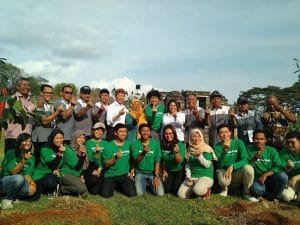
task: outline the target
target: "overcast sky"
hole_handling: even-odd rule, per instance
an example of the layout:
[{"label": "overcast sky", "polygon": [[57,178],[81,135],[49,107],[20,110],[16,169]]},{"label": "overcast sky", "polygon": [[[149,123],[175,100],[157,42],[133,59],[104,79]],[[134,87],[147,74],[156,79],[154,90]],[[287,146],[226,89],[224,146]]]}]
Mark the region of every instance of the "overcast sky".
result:
[{"label": "overcast sky", "polygon": [[59,82],[74,82],[78,87],[85,85],[102,88],[124,87],[130,91],[135,88],[135,84],[141,84],[143,90],[147,91],[153,87],[164,91],[179,90],[198,90],[209,91],[218,90],[228,98],[231,103],[236,100],[240,92],[256,86],[263,87],[270,85],[285,87],[289,86],[297,80],[297,76],[292,74],[296,69],[293,58],[300,58],[300,1],[278,0],[254,0],[250,1],[234,0],[219,1],[185,0],[121,0],[71,0],[44,1],[36,0],[0,0],[0,57],[4,57],[31,75],[40,75],[48,79],[52,85]]}]

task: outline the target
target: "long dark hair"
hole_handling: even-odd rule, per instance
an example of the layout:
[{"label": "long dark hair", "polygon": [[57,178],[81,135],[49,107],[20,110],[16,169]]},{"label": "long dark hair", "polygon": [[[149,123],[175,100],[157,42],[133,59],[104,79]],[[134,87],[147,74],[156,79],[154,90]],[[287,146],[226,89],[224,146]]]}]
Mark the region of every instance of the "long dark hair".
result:
[{"label": "long dark hair", "polygon": [[[22,133],[17,137],[16,141],[15,154],[16,157],[19,157],[21,154],[20,146],[22,142],[26,140],[31,139],[31,135],[27,133]],[[30,151],[32,147],[33,146],[31,146]]]},{"label": "long dark hair", "polygon": [[48,142],[43,146],[49,148],[56,152],[60,151],[59,150],[59,147],[57,146],[53,143],[54,139],[57,134],[62,134],[64,137],[64,132],[61,130],[57,128],[53,130],[48,137]]},{"label": "long dark hair", "polygon": [[[167,125],[163,128],[161,143],[161,148],[162,150],[166,150],[173,151],[173,150],[175,146],[178,143],[178,139],[176,131],[173,125],[169,124]],[[171,141],[167,141],[164,136],[165,130],[168,129],[172,130],[173,136],[174,134],[174,139]]]}]

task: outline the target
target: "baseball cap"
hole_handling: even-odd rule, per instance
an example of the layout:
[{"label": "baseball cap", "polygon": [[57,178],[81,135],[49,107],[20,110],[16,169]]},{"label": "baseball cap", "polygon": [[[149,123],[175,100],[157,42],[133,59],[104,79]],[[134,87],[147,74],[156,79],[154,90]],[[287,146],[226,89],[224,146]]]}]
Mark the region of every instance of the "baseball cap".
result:
[{"label": "baseball cap", "polygon": [[83,86],[80,88],[80,92],[85,93],[90,93],[91,91],[90,87],[88,86]]},{"label": "baseball cap", "polygon": [[98,122],[94,124],[92,128],[94,130],[99,128],[103,128],[101,129],[105,130],[105,126],[104,123],[100,122]]},{"label": "baseball cap", "polygon": [[248,104],[249,101],[248,100],[246,97],[240,96],[237,100],[237,104]]},{"label": "baseball cap", "polygon": [[216,90],[212,92],[210,96],[210,98],[217,97],[222,97],[222,94],[218,91]]}]

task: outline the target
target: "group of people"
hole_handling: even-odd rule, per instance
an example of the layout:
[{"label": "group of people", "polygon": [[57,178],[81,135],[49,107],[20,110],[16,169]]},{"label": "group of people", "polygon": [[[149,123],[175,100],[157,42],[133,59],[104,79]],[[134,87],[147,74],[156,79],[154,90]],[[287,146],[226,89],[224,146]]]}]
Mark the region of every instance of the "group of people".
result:
[{"label": "group of people", "polygon": [[[61,98],[52,104],[53,87],[47,84],[42,85],[39,99],[34,105],[30,98],[30,84],[28,79],[23,78],[18,81],[15,96],[26,112],[31,113],[35,110],[44,112],[40,122],[33,122],[30,116],[25,128],[15,122],[8,125],[5,138],[5,153],[2,165],[0,184],[2,195],[2,209],[12,208],[16,199],[38,200],[43,193],[51,197],[55,194],[78,196],[84,198],[90,194],[111,197],[116,190],[129,197],[144,194],[148,188],[154,195],[161,196],[168,192],[184,199],[197,195],[205,200],[209,199],[213,185],[218,183],[221,196],[227,197],[229,187],[243,184],[243,195],[248,201],[257,202],[262,195],[269,199],[300,200],[300,131],[287,132],[288,122],[296,122],[296,117],[281,106],[275,96],[268,96],[267,101],[267,111],[262,115],[250,109],[248,101],[244,96],[238,98],[236,111],[222,104],[222,95],[217,91],[212,92],[210,96],[211,108],[202,108],[197,105],[197,97],[192,94],[187,97],[187,107],[182,111],[175,100],[171,100],[165,105],[158,90],[152,90],[146,95],[149,102],[145,107],[139,99],[133,99],[129,109],[124,104],[126,93],[125,89],[116,89],[114,101],[110,103],[110,93],[106,88],[99,91],[99,101],[94,104],[91,100],[91,89],[88,85],[80,88],[79,99],[75,98],[72,87],[66,84],[61,90]],[[205,131],[207,127],[209,143],[206,143]],[[233,129],[237,130],[235,138]]]}]

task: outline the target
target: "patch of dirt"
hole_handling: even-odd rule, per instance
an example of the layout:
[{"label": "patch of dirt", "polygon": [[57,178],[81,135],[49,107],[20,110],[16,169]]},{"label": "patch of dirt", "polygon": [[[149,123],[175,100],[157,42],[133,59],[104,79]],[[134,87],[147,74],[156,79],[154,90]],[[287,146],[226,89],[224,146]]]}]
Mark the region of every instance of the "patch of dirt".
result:
[{"label": "patch of dirt", "polygon": [[50,205],[48,209],[40,211],[23,213],[12,213],[0,218],[0,224],[7,225],[28,225],[50,223],[55,224],[55,222],[59,222],[64,224],[81,225],[91,224],[104,225],[111,225],[112,223],[109,217],[108,210],[100,205],[91,203],[80,199],[67,196],[63,196],[65,197],[55,199]]},{"label": "patch of dirt", "polygon": [[300,212],[298,206],[289,205],[286,203],[276,203],[264,201],[257,203],[251,203],[244,201],[239,201],[229,205],[218,208],[217,212],[219,216],[227,218],[231,224],[257,225],[300,225]]}]

